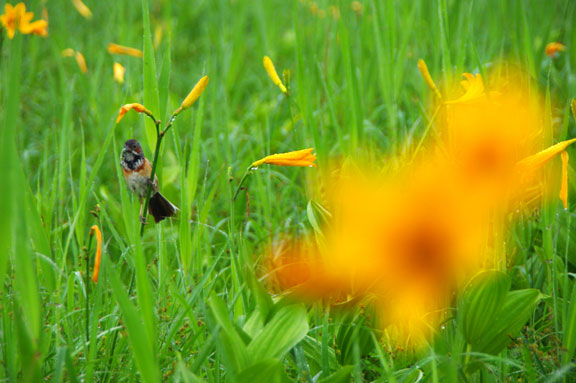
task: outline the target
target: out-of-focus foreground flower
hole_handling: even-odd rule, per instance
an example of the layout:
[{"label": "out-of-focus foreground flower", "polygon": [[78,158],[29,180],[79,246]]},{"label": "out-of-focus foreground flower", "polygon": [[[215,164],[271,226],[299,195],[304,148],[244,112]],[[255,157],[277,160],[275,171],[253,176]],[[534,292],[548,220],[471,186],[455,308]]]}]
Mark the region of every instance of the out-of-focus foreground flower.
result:
[{"label": "out-of-focus foreground flower", "polygon": [[418,348],[430,340],[442,321],[448,318],[456,296],[473,276],[486,269],[503,269],[507,266],[504,248],[511,211],[528,202],[527,189],[534,190],[543,199],[545,179],[540,176],[542,167],[556,156],[561,155],[563,167],[560,195],[565,207],[567,202],[567,149],[576,139],[568,140],[546,148],[552,137],[551,129],[545,123],[541,109],[542,101],[523,75],[507,73],[498,77],[490,77],[490,87],[486,89],[481,75],[465,74],[458,94],[440,94],[423,61],[418,65],[428,85],[436,94],[438,117],[435,123],[435,137],[426,141],[426,148],[407,161],[402,158],[389,162],[400,165],[386,169],[348,165],[323,173],[322,182],[327,193],[323,203],[331,214],[320,235],[299,240],[283,241],[281,247],[273,246],[267,261],[266,274],[280,291],[289,290],[293,295],[306,299],[331,299],[334,303],[359,297],[369,299],[376,305],[381,326],[397,346]]}]

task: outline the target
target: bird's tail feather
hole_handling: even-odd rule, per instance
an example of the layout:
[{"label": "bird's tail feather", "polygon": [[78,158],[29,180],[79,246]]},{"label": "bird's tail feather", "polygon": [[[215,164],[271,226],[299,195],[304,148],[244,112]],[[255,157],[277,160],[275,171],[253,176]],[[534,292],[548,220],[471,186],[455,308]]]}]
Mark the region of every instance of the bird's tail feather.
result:
[{"label": "bird's tail feather", "polygon": [[158,192],[150,198],[149,205],[149,213],[153,216],[156,223],[161,221],[166,218],[171,217],[175,215],[178,208],[170,202],[163,196]]}]

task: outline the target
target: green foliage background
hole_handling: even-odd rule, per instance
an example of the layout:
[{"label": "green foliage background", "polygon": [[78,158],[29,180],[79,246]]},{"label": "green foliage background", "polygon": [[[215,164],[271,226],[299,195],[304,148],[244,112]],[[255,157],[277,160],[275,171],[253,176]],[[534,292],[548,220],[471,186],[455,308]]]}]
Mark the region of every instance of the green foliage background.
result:
[{"label": "green foliage background", "polygon": [[[315,147],[320,168],[330,157],[401,152],[420,139],[430,117],[427,104],[430,94],[416,67],[417,58],[425,59],[434,77],[440,81],[463,72],[482,71],[503,57],[525,67],[547,100],[546,111],[554,128],[554,141],[576,136],[576,127],[569,110],[570,98],[576,96],[575,1],[474,1],[442,0],[421,1],[365,0],[361,14],[352,10],[351,2],[318,0],[316,15],[310,2],[294,0],[86,1],[93,13],[91,21],[81,17],[69,1],[27,2],[38,19],[45,7],[49,16],[48,38],[17,35],[12,41],[1,35],[0,250],[0,381],[53,382],[198,381],[417,382],[573,381],[576,340],[576,287],[573,276],[576,257],[573,230],[574,198],[566,212],[556,200],[518,224],[507,246],[514,259],[508,270],[469,292],[455,308],[455,314],[431,346],[418,354],[388,348],[380,340],[367,311],[336,313],[333,308],[309,307],[271,298],[258,279],[258,260],[267,243],[281,234],[310,232],[306,186],[315,169],[262,168],[249,178],[249,202],[244,194],[234,203],[230,200],[238,180],[251,162],[272,153]],[[180,218],[147,227],[143,239],[139,238],[138,201],[125,187],[119,163],[120,149],[128,138],[138,138],[151,158],[154,140],[145,134],[144,116],[129,112],[119,125],[114,123],[121,104],[143,102],[164,121],[199,79],[207,73],[211,82],[195,107],[179,116],[163,144],[159,173],[162,192],[181,209]],[[98,285],[86,280],[86,246],[92,263],[95,245],[87,234],[94,223],[100,226],[104,239],[103,267]],[[290,70],[291,105],[264,73],[262,56],[270,55],[279,71]],[[145,59],[110,55],[105,49],[109,42],[141,48]],[[73,59],[60,55],[66,47],[84,53],[89,73],[82,74]],[[568,49],[553,60],[544,55],[544,46],[551,41],[562,41]],[[112,80],[113,61],[126,66],[126,82],[122,86]],[[576,191],[571,165],[570,196]],[[163,32],[159,45],[153,44],[159,27]],[[340,18],[334,18],[330,6],[339,7]]]}]

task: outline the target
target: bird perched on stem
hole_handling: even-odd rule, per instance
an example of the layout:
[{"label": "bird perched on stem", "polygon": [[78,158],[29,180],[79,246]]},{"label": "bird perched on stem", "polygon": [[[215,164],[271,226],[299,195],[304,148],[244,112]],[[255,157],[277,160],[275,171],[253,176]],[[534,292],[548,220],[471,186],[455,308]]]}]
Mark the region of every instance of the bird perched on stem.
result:
[{"label": "bird perched on stem", "polygon": [[[121,162],[123,174],[127,184],[130,190],[138,195],[140,203],[140,221],[146,224],[146,219],[143,213],[143,203],[147,195],[148,186],[151,184],[150,178],[152,167],[150,162],[144,155],[140,144],[137,140],[131,139],[125,143],[121,156]],[[157,223],[168,217],[174,216],[178,208],[170,202],[163,196],[159,192],[158,178],[155,175],[148,208],[149,213],[153,216],[156,223]]]}]

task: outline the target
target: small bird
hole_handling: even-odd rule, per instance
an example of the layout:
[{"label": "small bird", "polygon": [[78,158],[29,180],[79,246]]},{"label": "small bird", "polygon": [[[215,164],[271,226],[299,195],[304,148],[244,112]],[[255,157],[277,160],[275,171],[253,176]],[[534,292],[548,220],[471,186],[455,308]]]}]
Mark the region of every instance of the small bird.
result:
[{"label": "small bird", "polygon": [[[151,163],[144,155],[140,143],[134,139],[129,139],[125,144],[121,154],[121,163],[124,177],[130,190],[138,195],[140,203],[140,221],[145,224],[146,219],[142,212],[143,208],[143,202],[146,197],[147,190],[150,183],[150,177],[152,169]],[[159,192],[158,178],[155,175],[150,198],[148,210],[153,217],[156,223],[157,223],[168,217],[174,216],[178,208],[170,202],[163,196]]]}]

